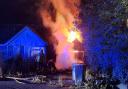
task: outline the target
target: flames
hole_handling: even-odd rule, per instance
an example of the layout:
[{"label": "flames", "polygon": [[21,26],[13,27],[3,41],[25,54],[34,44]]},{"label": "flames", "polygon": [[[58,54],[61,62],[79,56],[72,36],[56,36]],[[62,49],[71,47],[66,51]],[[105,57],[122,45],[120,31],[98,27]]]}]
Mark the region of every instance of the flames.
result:
[{"label": "flames", "polygon": [[74,42],[72,41],[77,40],[81,42],[82,42],[82,38],[81,37],[80,32],[71,30],[69,33],[68,38],[68,42]]},{"label": "flames", "polygon": [[79,11],[80,0],[42,0],[42,6],[39,11],[39,13],[42,19],[43,24],[46,28],[51,29],[52,34],[57,40],[58,44],[54,44],[56,51],[57,56],[56,59],[56,68],[59,69],[65,69],[71,67],[72,63],[75,63],[75,53],[73,52],[74,50],[74,41],[77,40],[80,42],[82,42],[82,39],[80,31],[77,28],[74,23],[76,23],[80,20],[78,18],[80,9]]}]

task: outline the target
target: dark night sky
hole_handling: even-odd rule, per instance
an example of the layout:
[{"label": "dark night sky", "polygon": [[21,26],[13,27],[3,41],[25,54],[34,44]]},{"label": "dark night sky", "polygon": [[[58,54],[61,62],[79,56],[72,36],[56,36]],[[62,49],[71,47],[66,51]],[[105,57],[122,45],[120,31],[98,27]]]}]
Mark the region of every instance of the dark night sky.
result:
[{"label": "dark night sky", "polygon": [[1,0],[0,3],[0,23],[8,24],[12,23],[10,24],[27,24],[25,23],[29,24],[32,23],[36,23],[37,18],[36,13],[36,11],[38,7],[37,8],[36,3],[39,1],[37,0]]},{"label": "dark night sky", "polygon": [[[40,20],[39,16],[37,16],[37,12],[36,14],[38,7],[39,9],[39,5],[40,1],[43,1],[41,0],[1,0],[0,3],[0,23],[7,24],[38,24],[38,22],[40,23],[39,19]],[[81,0],[83,4],[83,1],[85,1],[85,0]]]}]

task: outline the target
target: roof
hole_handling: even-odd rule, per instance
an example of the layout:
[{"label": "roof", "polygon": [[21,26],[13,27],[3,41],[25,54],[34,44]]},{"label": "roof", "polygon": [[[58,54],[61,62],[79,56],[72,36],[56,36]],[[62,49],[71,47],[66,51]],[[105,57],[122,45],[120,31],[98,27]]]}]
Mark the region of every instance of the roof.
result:
[{"label": "roof", "polygon": [[5,43],[9,40],[20,31],[21,31],[24,26],[25,25],[17,24],[19,25],[13,24],[9,25],[11,24],[0,24],[0,44],[4,44]]},{"label": "roof", "polygon": [[[34,42],[34,43],[36,42],[36,45],[38,45],[39,46],[40,45],[40,46],[46,46],[47,44],[42,38],[40,38],[40,36],[36,34],[35,32],[33,32],[32,28],[28,26],[23,27],[21,31],[18,32],[17,34],[12,37],[10,40],[6,42],[5,44],[9,44],[15,42],[15,41],[20,40],[20,44],[25,44],[25,45],[29,44],[30,45],[31,44],[32,45],[34,44],[30,42]],[[27,37],[28,40],[27,41],[25,37]],[[29,40],[29,42],[28,41]],[[34,41],[35,41],[35,42]],[[30,44],[29,44],[30,43]]]},{"label": "roof", "polygon": [[40,42],[44,42],[42,43],[46,45],[48,44],[44,41],[43,40],[41,36],[40,37],[40,33],[39,35],[37,30],[36,32],[36,28],[34,29],[35,28],[31,28],[31,26],[28,26],[20,24],[0,24],[0,43],[1,45],[10,43],[11,42],[16,39],[19,35],[26,31],[28,32],[28,30],[31,34],[36,33],[32,36],[34,36],[40,40]]}]

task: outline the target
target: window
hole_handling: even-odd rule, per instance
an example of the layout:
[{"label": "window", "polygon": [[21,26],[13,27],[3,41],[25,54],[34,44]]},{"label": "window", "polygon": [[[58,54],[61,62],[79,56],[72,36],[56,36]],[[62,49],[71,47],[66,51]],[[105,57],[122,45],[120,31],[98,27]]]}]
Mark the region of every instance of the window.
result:
[{"label": "window", "polygon": [[42,47],[32,47],[31,50],[31,57],[38,55],[41,53],[42,50],[44,54],[44,48]]}]

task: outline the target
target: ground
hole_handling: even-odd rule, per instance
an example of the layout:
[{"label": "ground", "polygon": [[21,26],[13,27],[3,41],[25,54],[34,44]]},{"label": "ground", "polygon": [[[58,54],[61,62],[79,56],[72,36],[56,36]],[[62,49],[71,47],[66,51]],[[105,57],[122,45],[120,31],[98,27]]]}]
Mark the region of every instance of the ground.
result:
[{"label": "ground", "polygon": [[54,85],[54,87],[49,85],[43,84],[22,84],[18,83],[15,81],[0,81],[0,89],[66,89],[68,88],[55,87]]},{"label": "ground", "polygon": [[[63,80],[63,84],[67,85],[63,87],[62,88],[59,82],[58,76],[51,76],[50,74],[49,78],[45,78],[47,79],[43,81],[47,81],[42,83],[37,83],[37,80],[35,84],[34,82],[33,84],[32,79],[36,77],[19,78],[17,80],[17,77],[9,77],[4,79],[0,79],[0,89],[68,89],[69,85],[70,87],[71,80],[71,76],[68,77],[67,75],[66,78],[65,77],[64,75],[63,78],[64,78],[67,80]],[[23,80],[24,79],[26,80]]]},{"label": "ground", "polygon": [[[70,87],[66,87],[54,86],[46,84],[27,84],[17,83],[17,82],[13,80],[8,80],[10,81],[0,81],[0,89],[72,89]],[[121,84],[119,86],[118,84],[118,89],[128,89],[127,86],[128,85]]]}]

